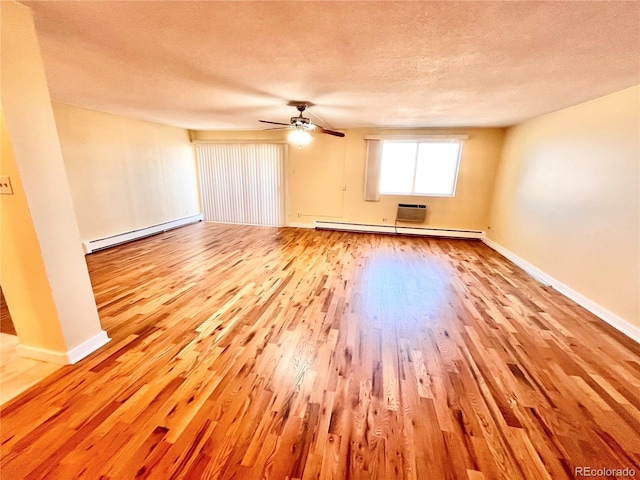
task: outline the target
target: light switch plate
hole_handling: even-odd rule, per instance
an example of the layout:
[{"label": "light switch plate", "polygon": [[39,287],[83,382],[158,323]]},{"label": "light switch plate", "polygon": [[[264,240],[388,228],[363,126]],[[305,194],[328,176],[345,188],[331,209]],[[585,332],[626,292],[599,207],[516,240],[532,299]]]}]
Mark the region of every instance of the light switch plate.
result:
[{"label": "light switch plate", "polygon": [[10,178],[9,176],[0,176],[0,194],[7,195],[12,195],[13,193]]}]

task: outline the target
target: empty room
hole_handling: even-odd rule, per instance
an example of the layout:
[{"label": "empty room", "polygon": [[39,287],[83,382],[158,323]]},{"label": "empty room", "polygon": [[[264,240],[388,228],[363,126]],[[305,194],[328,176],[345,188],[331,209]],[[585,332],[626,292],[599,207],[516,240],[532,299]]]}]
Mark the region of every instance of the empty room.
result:
[{"label": "empty room", "polygon": [[56,1],[0,0],[0,479],[287,479],[519,480],[640,477],[640,1]]}]

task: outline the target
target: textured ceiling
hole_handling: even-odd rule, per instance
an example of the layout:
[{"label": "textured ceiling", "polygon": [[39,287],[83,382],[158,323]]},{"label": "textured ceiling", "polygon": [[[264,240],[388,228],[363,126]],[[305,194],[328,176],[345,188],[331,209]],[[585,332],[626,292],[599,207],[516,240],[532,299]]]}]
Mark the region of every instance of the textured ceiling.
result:
[{"label": "textured ceiling", "polygon": [[511,1],[345,1],[339,2],[295,1],[230,2],[204,1],[23,1],[33,10],[52,98],[57,101],[192,129],[261,129],[258,119],[285,121],[297,112],[286,104],[292,100],[307,100],[317,105],[311,109],[330,128],[370,127],[503,126],[611,93],[640,83],[640,4],[636,1]]}]

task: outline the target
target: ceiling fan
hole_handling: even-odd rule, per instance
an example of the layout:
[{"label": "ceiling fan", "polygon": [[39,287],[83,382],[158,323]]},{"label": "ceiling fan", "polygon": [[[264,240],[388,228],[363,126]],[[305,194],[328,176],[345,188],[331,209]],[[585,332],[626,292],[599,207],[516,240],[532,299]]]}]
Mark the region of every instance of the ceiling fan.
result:
[{"label": "ceiling fan", "polygon": [[299,116],[291,117],[289,124],[285,123],[262,120],[258,121],[269,124],[280,125],[280,127],[271,128],[266,130],[289,129],[295,129],[292,133],[300,132],[300,137],[304,136],[310,139],[309,132],[314,131],[339,137],[345,137],[344,133],[326,129],[318,125],[311,122],[309,118],[304,117],[303,113],[310,105],[306,103],[292,103],[291,106],[295,106],[299,112]]}]

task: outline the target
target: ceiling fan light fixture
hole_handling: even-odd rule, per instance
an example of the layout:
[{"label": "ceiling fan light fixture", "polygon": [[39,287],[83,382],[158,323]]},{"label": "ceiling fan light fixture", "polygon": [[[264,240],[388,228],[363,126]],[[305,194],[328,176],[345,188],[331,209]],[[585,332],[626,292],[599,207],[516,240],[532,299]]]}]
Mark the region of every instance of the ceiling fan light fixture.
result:
[{"label": "ceiling fan light fixture", "polygon": [[303,114],[309,104],[294,102],[289,104],[295,106],[299,112],[299,116],[291,117],[289,123],[277,122],[266,120],[259,120],[259,122],[274,125],[278,125],[278,127],[272,127],[265,130],[272,130],[293,129],[288,138],[289,142],[296,145],[300,148],[310,143],[312,139],[310,132],[316,132],[342,138],[346,136],[344,133],[327,129],[311,122],[309,118],[304,117]]},{"label": "ceiling fan light fixture", "polygon": [[296,128],[289,133],[288,138],[289,142],[296,145],[300,148],[310,143],[312,138],[309,132],[302,128]]}]

